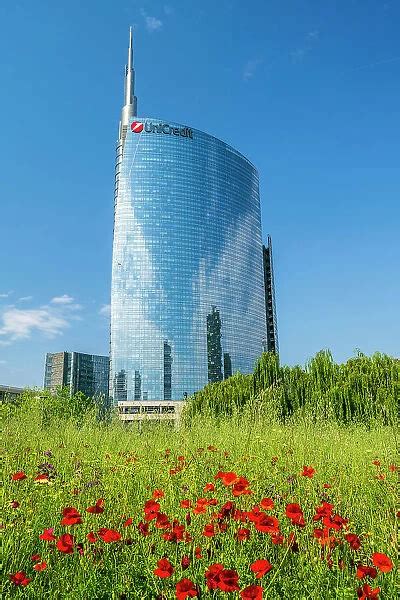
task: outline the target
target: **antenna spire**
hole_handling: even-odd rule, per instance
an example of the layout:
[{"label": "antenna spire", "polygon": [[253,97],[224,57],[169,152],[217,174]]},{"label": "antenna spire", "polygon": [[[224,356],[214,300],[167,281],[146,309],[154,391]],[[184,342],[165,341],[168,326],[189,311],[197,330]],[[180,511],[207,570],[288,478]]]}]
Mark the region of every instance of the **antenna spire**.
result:
[{"label": "antenna spire", "polygon": [[130,26],[129,34],[129,38],[128,59],[127,64],[125,67],[125,93],[123,113],[123,117],[122,121],[125,121],[126,119],[137,115],[137,99],[134,93],[135,87],[135,75],[133,59],[133,30]]}]

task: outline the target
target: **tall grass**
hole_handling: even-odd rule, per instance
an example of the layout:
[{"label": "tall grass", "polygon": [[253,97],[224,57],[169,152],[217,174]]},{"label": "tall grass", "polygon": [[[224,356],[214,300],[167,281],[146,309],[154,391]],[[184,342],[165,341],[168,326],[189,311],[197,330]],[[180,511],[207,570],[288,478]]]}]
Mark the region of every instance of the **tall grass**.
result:
[{"label": "tall grass", "polygon": [[259,360],[252,375],[243,375],[239,373],[222,382],[210,384],[192,396],[184,412],[184,417],[187,423],[197,415],[204,414],[216,417],[229,416],[246,408],[284,423],[293,418],[301,418],[315,422],[327,420],[345,424],[356,423],[371,425],[377,422],[388,425],[396,422],[400,393],[400,360],[378,353],[370,357],[360,354],[343,364],[335,363],[329,351],[321,351],[304,368],[283,366],[279,365],[279,359],[275,354],[264,353]]}]

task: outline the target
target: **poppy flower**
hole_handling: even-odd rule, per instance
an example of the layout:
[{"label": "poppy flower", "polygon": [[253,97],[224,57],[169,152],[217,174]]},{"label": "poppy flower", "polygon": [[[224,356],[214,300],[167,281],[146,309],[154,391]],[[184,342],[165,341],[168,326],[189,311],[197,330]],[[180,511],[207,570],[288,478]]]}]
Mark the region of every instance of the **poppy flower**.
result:
[{"label": "poppy flower", "polygon": [[[18,481],[23,480],[27,478],[27,475],[23,472],[25,471],[18,471],[13,474],[11,478],[14,481]],[[18,573],[23,573],[23,571],[22,571]],[[20,584],[15,584],[18,585]]]},{"label": "poppy flower", "polygon": [[50,483],[49,476],[47,473],[40,473],[34,478],[34,482],[42,484],[45,484]]},{"label": "poppy flower", "polygon": [[396,472],[397,470],[397,466],[394,464],[390,464],[389,467],[389,471],[392,472]]},{"label": "poppy flower", "polygon": [[138,527],[139,532],[145,537],[149,535],[150,535],[149,528],[149,523],[143,522],[139,522]]},{"label": "poppy flower", "polygon": [[250,536],[250,529],[246,528],[239,528],[236,534],[237,541],[242,542],[248,540]]},{"label": "poppy flower", "polygon": [[195,550],[195,558],[197,559],[201,559],[203,558],[201,552],[201,547],[196,547]]},{"label": "poppy flower", "polygon": [[376,568],[365,565],[357,565],[356,576],[358,579],[362,579],[368,576],[372,578],[373,579],[375,579],[377,575],[377,571]]},{"label": "poppy flower", "polygon": [[101,498],[97,500],[95,505],[87,508],[86,511],[91,514],[100,514],[104,512],[104,499]]},{"label": "poppy flower", "polygon": [[267,510],[272,510],[274,507],[274,503],[272,499],[270,498],[265,498],[261,500],[260,505],[262,509]]},{"label": "poppy flower", "polygon": [[248,490],[249,482],[247,479],[243,477],[239,477],[237,481],[233,484],[232,490],[233,496],[238,497],[242,495],[247,495],[252,494],[251,490],[249,488]]},{"label": "poppy flower", "polygon": [[63,509],[63,518],[61,521],[61,525],[66,526],[81,524],[82,522],[81,516],[75,507],[67,507]]},{"label": "poppy flower", "polygon": [[234,484],[239,479],[236,473],[232,472],[223,472],[219,471],[215,476],[214,479],[220,479],[222,483],[226,486],[230,486]]},{"label": "poppy flower", "polygon": [[123,523],[123,527],[127,527],[131,525],[132,525],[133,521],[133,518],[129,517],[131,518],[129,518]]},{"label": "poppy flower", "polygon": [[21,585],[22,586],[26,586],[30,583],[31,579],[27,577],[25,572],[23,571],[19,571],[14,574],[9,576],[10,579],[13,584],[17,586]]},{"label": "poppy flower", "polygon": [[321,505],[316,507],[316,513],[313,517],[313,521],[317,521],[323,519],[323,517],[327,517],[331,515],[334,507],[334,505],[326,502],[323,502]]},{"label": "poppy flower", "polygon": [[215,491],[215,485],[212,483],[207,483],[204,488],[204,492],[213,491]]},{"label": "poppy flower", "polygon": [[74,550],[74,539],[72,535],[70,534],[64,534],[60,536],[60,537],[57,541],[56,545],[58,550],[63,553],[66,554],[72,554]]},{"label": "poppy flower", "polygon": [[208,524],[204,527],[203,534],[204,536],[209,537],[213,537],[215,534],[215,529],[213,524]]},{"label": "poppy flower", "polygon": [[173,566],[167,558],[162,558],[164,559],[160,559],[157,563],[157,569],[156,569],[152,572],[157,576],[161,578],[167,578],[171,576],[173,574],[174,570]]},{"label": "poppy flower", "polygon": [[197,597],[198,595],[197,589],[192,581],[186,578],[180,580],[176,585],[176,596],[177,600],[185,600],[192,597]]},{"label": "poppy flower", "polygon": [[12,509],[16,509],[19,508],[20,504],[18,501],[14,500],[10,502],[10,506]]},{"label": "poppy flower", "polygon": [[361,546],[361,541],[359,537],[355,534],[347,534],[344,536],[349,545],[352,550],[358,550]]},{"label": "poppy flower", "polygon": [[192,504],[190,500],[186,499],[181,501],[180,502],[180,507],[186,509],[187,509],[191,508]]},{"label": "poppy flower", "polygon": [[186,570],[190,565],[191,561],[189,556],[185,555],[184,555],[181,560],[181,564],[182,570]]},{"label": "poppy flower", "polygon": [[46,569],[47,567],[47,562],[46,564],[45,560],[34,565],[33,568],[36,571],[40,572]]},{"label": "poppy flower", "polygon": [[41,560],[41,556],[39,554],[35,554],[31,556],[31,560],[34,561],[39,561]]},{"label": "poppy flower", "polygon": [[39,535],[39,539],[46,541],[54,541],[56,540],[56,536],[54,534],[54,528],[46,528],[48,529],[44,529],[43,533]]},{"label": "poppy flower", "polygon": [[364,584],[362,588],[361,587],[357,589],[357,596],[359,600],[378,600],[379,598],[380,589],[379,587],[372,589],[368,584]]},{"label": "poppy flower", "polygon": [[330,489],[332,486],[330,484],[326,483],[324,483],[323,486],[324,489]]},{"label": "poppy flower", "polygon": [[220,563],[216,563],[209,566],[205,574],[206,584],[209,590],[213,590],[218,588],[220,579],[220,575],[224,569],[224,565]]},{"label": "poppy flower", "polygon": [[159,529],[163,529],[167,528],[171,526],[171,524],[167,515],[163,513],[158,513],[156,517],[156,519],[155,526]]},{"label": "poppy flower", "polygon": [[262,600],[263,590],[264,589],[260,586],[256,585],[250,585],[242,590],[240,593],[240,597],[244,600]]},{"label": "poppy flower", "polygon": [[285,512],[286,516],[290,519],[295,519],[299,517],[301,515],[302,517],[303,513],[302,510],[299,504],[295,503],[291,503],[286,506]]},{"label": "poppy flower", "polygon": [[284,541],[284,538],[282,534],[278,532],[279,533],[275,533],[271,534],[271,540],[273,544],[278,545],[282,545]]},{"label": "poppy flower", "polygon": [[272,566],[270,562],[266,559],[259,559],[261,560],[257,560],[250,565],[250,569],[255,573],[256,578],[261,578],[266,574],[272,569]]},{"label": "poppy flower", "polygon": [[255,523],[255,529],[260,532],[273,534],[279,532],[279,521],[275,517],[269,516],[263,513],[258,519]]},{"label": "poppy flower", "polygon": [[156,500],[164,497],[165,495],[164,491],[160,489],[156,489],[153,491],[152,498],[154,500]]},{"label": "poppy flower", "polygon": [[151,500],[146,501],[144,508],[145,518],[146,521],[149,521],[155,519],[160,510],[160,504],[151,499]]},{"label": "poppy flower", "polygon": [[97,540],[97,538],[94,532],[89,532],[86,536],[86,537],[90,544],[91,543],[95,543]]},{"label": "poppy flower", "polygon": [[303,469],[303,470],[301,474],[302,476],[312,478],[316,472],[316,470],[311,466],[305,466],[304,464]]},{"label": "poppy flower", "polygon": [[372,562],[374,566],[378,568],[381,572],[386,573],[390,572],[391,571],[393,567],[393,563],[391,559],[385,554],[381,553],[373,553],[372,556]]},{"label": "poppy flower", "polygon": [[378,467],[382,464],[381,463],[378,459],[376,459],[372,461],[372,464]]},{"label": "poppy flower", "polygon": [[121,538],[121,534],[117,531],[112,529],[104,528],[100,528],[97,533],[100,538],[106,543],[110,543],[119,541]]},{"label": "poppy flower", "polygon": [[238,584],[239,576],[236,570],[230,569],[223,569],[219,575],[219,579],[218,588],[222,591],[226,592],[230,592],[239,591],[239,586]]}]

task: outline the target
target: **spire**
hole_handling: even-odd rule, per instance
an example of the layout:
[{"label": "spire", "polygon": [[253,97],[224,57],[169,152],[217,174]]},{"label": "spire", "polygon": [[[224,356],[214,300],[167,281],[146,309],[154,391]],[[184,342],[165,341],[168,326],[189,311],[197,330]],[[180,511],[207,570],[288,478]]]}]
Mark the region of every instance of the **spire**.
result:
[{"label": "spire", "polygon": [[125,67],[125,91],[124,106],[122,112],[122,124],[126,126],[128,119],[137,115],[137,99],[134,93],[135,85],[135,73],[133,63],[133,34],[132,27],[130,27],[129,34],[129,38],[128,59],[127,64]]}]

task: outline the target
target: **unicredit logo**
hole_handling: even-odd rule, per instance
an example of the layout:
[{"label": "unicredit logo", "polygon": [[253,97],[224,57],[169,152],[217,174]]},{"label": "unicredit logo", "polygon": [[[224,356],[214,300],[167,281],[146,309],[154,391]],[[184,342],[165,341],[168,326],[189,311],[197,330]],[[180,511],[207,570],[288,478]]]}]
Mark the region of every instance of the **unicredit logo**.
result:
[{"label": "unicredit logo", "polygon": [[142,132],[144,127],[142,123],[134,121],[133,123],[132,121],[131,128],[132,132],[136,133],[140,133]]},{"label": "unicredit logo", "polygon": [[187,127],[174,127],[166,123],[161,123],[155,124],[155,123],[146,121],[144,124],[140,122],[135,121],[131,123],[131,131],[134,133],[139,133],[143,132],[143,130],[147,133],[153,133],[171,135],[183,137],[193,139],[193,130]]}]

